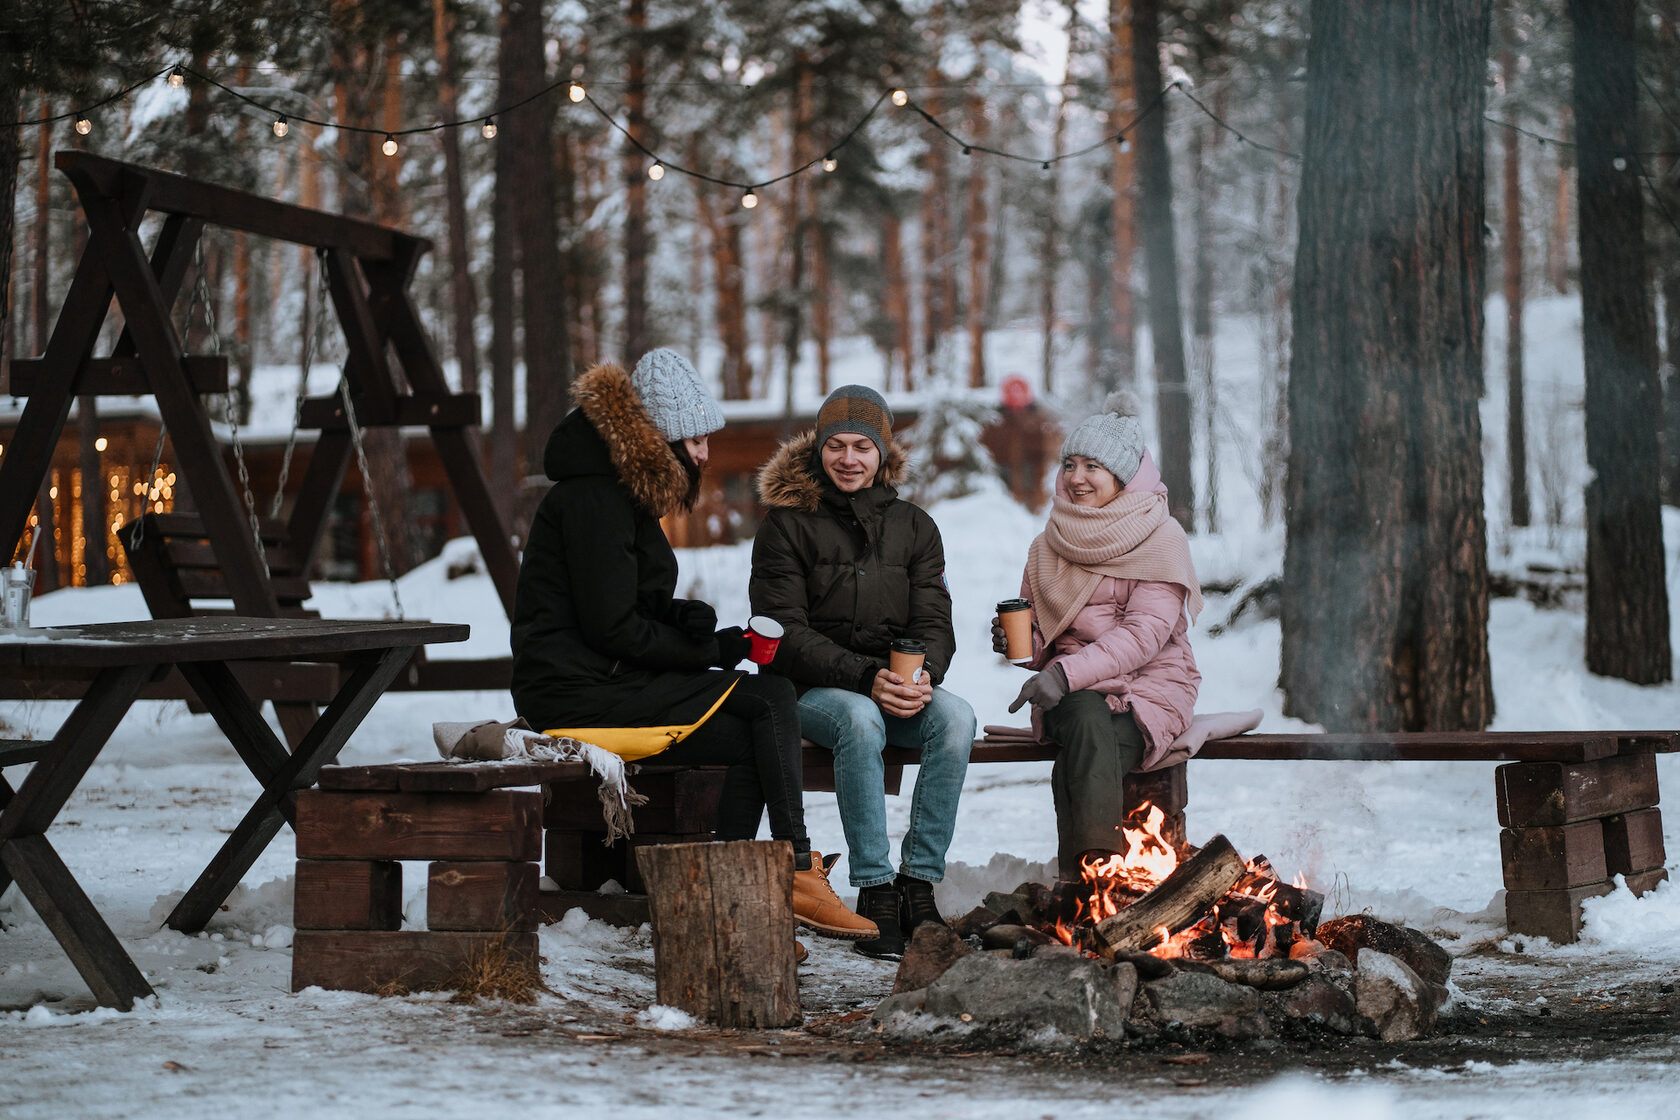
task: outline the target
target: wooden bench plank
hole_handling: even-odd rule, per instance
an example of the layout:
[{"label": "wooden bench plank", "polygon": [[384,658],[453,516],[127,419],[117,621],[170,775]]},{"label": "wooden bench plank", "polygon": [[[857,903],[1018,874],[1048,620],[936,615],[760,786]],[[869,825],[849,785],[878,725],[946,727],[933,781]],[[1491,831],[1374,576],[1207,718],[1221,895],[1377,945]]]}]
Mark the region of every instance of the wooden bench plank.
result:
[{"label": "wooden bench plank", "polygon": [[479,793],[497,789],[536,785],[544,782],[591,778],[592,772],[586,763],[571,761],[523,761],[466,763],[438,761],[422,763],[400,763],[354,766],[328,766],[321,769],[317,783],[324,790]]}]

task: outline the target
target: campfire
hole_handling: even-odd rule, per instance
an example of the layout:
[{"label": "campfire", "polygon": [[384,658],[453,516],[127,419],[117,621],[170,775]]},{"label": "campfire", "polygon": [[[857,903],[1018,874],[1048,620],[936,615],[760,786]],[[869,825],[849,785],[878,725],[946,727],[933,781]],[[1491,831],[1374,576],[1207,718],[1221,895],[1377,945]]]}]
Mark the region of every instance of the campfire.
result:
[{"label": "campfire", "polygon": [[1264,855],[1244,861],[1224,836],[1216,836],[1200,849],[1177,846],[1162,833],[1166,817],[1160,808],[1145,801],[1124,826],[1125,851],[1108,857],[1085,856],[1078,881],[1060,883],[1035,903],[1041,919],[1033,925],[1058,940],[1090,954],[1111,958],[1120,953],[1143,951],[1162,958],[1221,959],[1305,958],[1323,949],[1313,938],[1324,899],[1303,882],[1283,883]]}]

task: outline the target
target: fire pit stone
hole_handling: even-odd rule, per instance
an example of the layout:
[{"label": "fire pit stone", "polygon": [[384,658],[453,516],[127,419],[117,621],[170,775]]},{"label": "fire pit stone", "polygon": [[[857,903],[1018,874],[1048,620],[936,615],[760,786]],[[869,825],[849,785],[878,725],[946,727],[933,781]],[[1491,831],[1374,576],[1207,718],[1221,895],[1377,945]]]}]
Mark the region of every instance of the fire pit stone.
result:
[{"label": "fire pit stone", "polygon": [[1359,951],[1357,963],[1356,1004],[1358,1013],[1372,1023],[1378,1036],[1385,1042],[1410,1041],[1430,1032],[1435,1025],[1439,988],[1425,980],[1399,958],[1367,948]]},{"label": "fire pit stone", "polygon": [[1382,921],[1367,914],[1352,914],[1326,922],[1318,927],[1316,938],[1331,949],[1339,951],[1350,960],[1357,960],[1362,950],[1371,949],[1401,959],[1414,972],[1432,984],[1445,985],[1452,965],[1449,955],[1427,935],[1415,929]]},{"label": "fire pit stone", "polygon": [[[1310,1023],[1340,1034],[1353,1035],[1365,1033],[1366,1025],[1361,1022],[1354,997],[1348,989],[1324,975],[1314,974],[1298,985],[1285,991],[1264,993],[1262,1003],[1271,1022],[1290,1021]],[[1346,983],[1352,984],[1351,968],[1346,975]]]},{"label": "fire pit stone", "polygon": [[959,960],[928,987],[922,1009],[928,1015],[967,1022],[1008,1023],[1030,1032],[1047,1028],[1067,1038],[1084,1041],[1097,1037],[1123,1038],[1137,983],[1136,971],[1127,965],[1052,955],[1017,961],[975,952]]},{"label": "fire pit stone", "polygon": [[1223,1036],[1238,1039],[1260,1038],[1270,1033],[1267,1021],[1262,1013],[1259,993],[1253,988],[1223,980],[1209,971],[1181,969],[1172,975],[1145,983],[1141,995],[1149,1018],[1160,1024],[1176,1023],[1185,1027],[1210,1027]]}]

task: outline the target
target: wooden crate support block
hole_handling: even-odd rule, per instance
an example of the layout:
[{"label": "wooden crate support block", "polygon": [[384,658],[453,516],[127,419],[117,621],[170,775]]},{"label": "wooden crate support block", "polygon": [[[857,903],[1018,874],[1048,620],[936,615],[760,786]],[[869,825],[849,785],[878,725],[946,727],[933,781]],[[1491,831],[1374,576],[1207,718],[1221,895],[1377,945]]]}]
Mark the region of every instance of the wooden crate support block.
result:
[{"label": "wooden crate support block", "polygon": [[1588,820],[1564,826],[1502,830],[1500,837],[1504,885],[1510,891],[1545,891],[1600,884],[1608,878],[1605,855],[1604,830],[1598,820]]},{"label": "wooden crate support block", "polygon": [[503,933],[437,931],[333,931],[297,930],[292,947],[292,991],[312,987],[373,993],[451,989],[459,986],[465,973],[487,953],[506,954],[511,967],[528,968],[535,977],[539,972],[538,937],[535,932]]},{"label": "wooden crate support block", "polygon": [[[825,750],[816,748],[806,750],[803,766],[803,790],[810,792],[836,792],[834,768],[831,755]],[[885,763],[883,771],[884,794],[897,796],[902,792],[904,765],[895,763]]]},{"label": "wooden crate support block", "polygon": [[628,876],[625,865],[625,848],[622,844],[609,847],[604,844],[605,832],[548,829],[545,833],[544,842],[545,851],[544,872],[561,890],[593,891],[609,880],[616,881],[622,886]]},{"label": "wooden crate support block", "polygon": [[430,864],[428,873],[427,926],[430,930],[525,932],[535,930],[539,871],[537,864],[530,862],[513,863],[438,861]]},{"label": "wooden crate support block", "polygon": [[1581,903],[1586,899],[1611,893],[1613,886],[1608,882],[1556,890],[1528,891],[1506,891],[1506,921],[1509,932],[1545,937],[1558,945],[1577,941],[1582,923]]},{"label": "wooden crate support block", "polygon": [[1499,823],[1506,828],[1553,827],[1655,806],[1658,802],[1658,780],[1654,754],[1637,753],[1578,763],[1510,763],[1496,768],[1496,789]]},{"label": "wooden crate support block", "polygon": [[1631,892],[1637,897],[1641,897],[1645,893],[1668,879],[1668,874],[1665,868],[1657,868],[1625,876],[1625,881]]},{"label": "wooden crate support block", "polygon": [[610,880],[634,894],[646,890],[634,853],[644,847],[677,844],[707,843],[713,840],[711,833],[665,834],[639,832],[610,846],[604,844],[605,832],[558,831],[550,829],[545,836],[545,872],[561,889],[594,891]]},{"label": "wooden crate support block", "polygon": [[299,930],[398,930],[402,920],[401,868],[399,862],[383,860],[304,860],[298,860],[294,882],[294,927]]},{"label": "wooden crate support block", "polygon": [[538,913],[543,924],[559,923],[572,909],[582,909],[589,917],[621,927],[634,929],[651,921],[646,894],[602,894],[595,891],[560,890],[540,893],[538,899]]},{"label": "wooden crate support block", "polygon": [[1123,783],[1123,807],[1128,814],[1145,801],[1155,804],[1169,817],[1181,813],[1188,805],[1187,764],[1180,764],[1152,771],[1129,773]]},{"label": "wooden crate support block", "polygon": [[[632,788],[650,799],[633,810],[637,832],[669,834],[692,834],[710,831],[715,825],[725,772],[722,768],[656,770],[645,768],[630,778]],[[587,831],[603,830],[603,815],[597,792],[598,780],[552,782],[545,786],[546,800],[543,822],[545,828]]]},{"label": "wooden crate support block", "polygon": [[782,1028],[801,1023],[791,925],[793,870],[792,848],[785,842],[732,841],[708,844],[646,846],[636,852],[642,876],[649,884],[658,1001],[729,1028]]},{"label": "wooden crate support block", "polygon": [[1666,861],[1660,810],[1655,807],[1604,818],[1603,823],[1604,847],[1608,874],[1629,876],[1663,867]]},{"label": "wooden crate support block", "polygon": [[300,859],[336,859],[536,861],[541,855],[541,794],[533,790],[494,790],[476,794],[440,794],[392,792],[340,792],[309,789],[297,793],[296,849]]}]

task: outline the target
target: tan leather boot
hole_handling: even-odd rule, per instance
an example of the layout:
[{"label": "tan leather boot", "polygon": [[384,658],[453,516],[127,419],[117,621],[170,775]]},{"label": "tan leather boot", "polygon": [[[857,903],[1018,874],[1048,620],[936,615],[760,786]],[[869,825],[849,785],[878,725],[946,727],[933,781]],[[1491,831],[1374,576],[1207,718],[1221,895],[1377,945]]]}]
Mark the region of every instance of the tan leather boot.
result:
[{"label": "tan leather boot", "polygon": [[850,940],[877,937],[879,932],[875,924],[862,918],[845,906],[828,881],[828,868],[819,852],[812,851],[810,870],[795,871],[792,903],[796,923],[821,936]]}]

